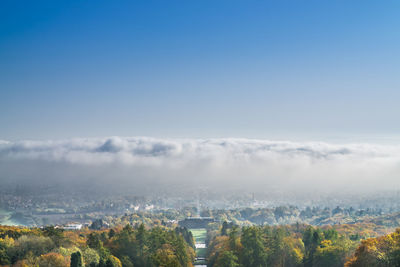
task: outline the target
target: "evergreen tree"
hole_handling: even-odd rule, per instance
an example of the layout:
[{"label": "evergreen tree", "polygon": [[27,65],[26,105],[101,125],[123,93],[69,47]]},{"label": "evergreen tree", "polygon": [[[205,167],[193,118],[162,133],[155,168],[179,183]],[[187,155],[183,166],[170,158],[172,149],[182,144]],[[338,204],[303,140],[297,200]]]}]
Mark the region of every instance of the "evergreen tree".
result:
[{"label": "evergreen tree", "polygon": [[228,223],[225,221],[224,220],[221,230],[221,235],[223,236],[227,236]]},{"label": "evergreen tree", "polygon": [[238,262],[238,258],[233,252],[229,251],[224,251],[219,257],[216,264],[213,266],[218,267],[237,267],[239,266]]},{"label": "evergreen tree", "polygon": [[71,259],[70,266],[73,267],[82,267],[82,256],[80,252],[78,251],[76,252],[71,254]]},{"label": "evergreen tree", "polygon": [[265,267],[267,264],[267,256],[260,231],[257,227],[248,227],[243,229],[241,239],[243,246],[242,264],[246,267]]}]

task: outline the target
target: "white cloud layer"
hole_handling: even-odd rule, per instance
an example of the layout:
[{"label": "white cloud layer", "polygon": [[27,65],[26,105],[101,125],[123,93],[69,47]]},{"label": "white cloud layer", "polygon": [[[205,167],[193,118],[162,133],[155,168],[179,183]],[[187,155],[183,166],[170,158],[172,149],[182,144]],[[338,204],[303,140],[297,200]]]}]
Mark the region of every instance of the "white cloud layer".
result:
[{"label": "white cloud layer", "polygon": [[139,187],[151,185],[155,187],[168,185],[181,184],[193,186],[208,185],[216,188],[231,187],[253,190],[289,189],[294,190],[346,190],[397,189],[399,183],[400,165],[400,146],[391,146],[372,144],[333,144],[318,142],[295,142],[241,139],[159,139],[143,137],[124,138],[120,137],[109,137],[111,138],[76,139],[57,141],[20,141],[16,142],[0,141],[0,178],[4,180],[19,180],[28,179],[38,181],[74,179],[87,179],[91,181],[117,181]]}]

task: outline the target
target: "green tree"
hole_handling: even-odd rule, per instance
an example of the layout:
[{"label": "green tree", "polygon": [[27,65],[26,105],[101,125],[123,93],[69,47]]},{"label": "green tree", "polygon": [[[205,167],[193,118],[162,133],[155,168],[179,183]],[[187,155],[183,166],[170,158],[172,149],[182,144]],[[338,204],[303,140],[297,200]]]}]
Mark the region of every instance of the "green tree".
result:
[{"label": "green tree", "polygon": [[99,255],[95,249],[89,248],[87,248],[82,251],[82,255],[84,260],[85,266],[90,266],[91,263],[93,263],[96,265],[98,264],[100,259]]},{"label": "green tree", "polygon": [[23,259],[28,252],[32,252],[34,256],[39,256],[44,254],[47,253],[55,248],[54,242],[53,242],[51,238],[42,236],[34,236],[22,235],[17,241],[12,253],[14,262],[20,259]]},{"label": "green tree", "polygon": [[98,233],[93,232],[88,235],[87,242],[86,242],[89,248],[95,249],[98,250],[102,247],[102,243],[100,239],[100,237]]},{"label": "green tree", "polygon": [[115,230],[111,229],[110,230],[108,235],[110,239],[111,238],[114,237],[116,233]]},{"label": "green tree", "polygon": [[111,256],[107,259],[105,267],[106,266],[107,267],[122,267],[122,265],[119,259],[113,256]]},{"label": "green tree", "polygon": [[346,258],[346,253],[345,248],[337,246],[331,244],[330,240],[324,240],[322,243],[322,247],[318,247],[314,253],[313,258],[313,266],[336,267],[342,267]]},{"label": "green tree", "polygon": [[252,226],[254,227],[247,227],[243,229],[241,237],[241,242],[243,246],[242,257],[242,262],[243,266],[248,267],[265,267],[267,264],[267,256],[259,228]]},{"label": "green tree", "polygon": [[333,229],[328,229],[324,231],[323,232],[325,239],[332,240],[330,241],[335,241],[338,237],[339,236],[337,231],[336,230],[332,228]]},{"label": "green tree", "polygon": [[127,256],[123,256],[121,259],[122,266],[125,267],[134,267],[134,266],[129,257]]},{"label": "green tree", "polygon": [[238,261],[238,257],[231,251],[225,251],[223,252],[222,252],[214,266],[217,267],[237,267],[239,266]]},{"label": "green tree", "polygon": [[82,264],[82,256],[80,252],[78,251],[76,252],[71,254],[71,258],[70,267],[80,267],[84,266]]},{"label": "green tree", "polygon": [[60,228],[56,228],[53,226],[48,226],[43,229],[43,233],[44,235],[49,237],[53,240],[54,244],[58,247],[62,245],[65,241],[65,236],[64,238],[63,232],[64,230]]},{"label": "green tree", "polygon": [[237,226],[233,226],[229,233],[229,245],[231,249],[231,250],[236,251],[236,248],[239,237],[239,227]]},{"label": "green tree", "polygon": [[310,226],[305,231],[303,235],[303,241],[305,246],[306,254],[304,258],[304,266],[307,267],[312,267],[313,265],[315,251],[319,248],[321,243],[323,239],[323,234],[321,230],[317,228],[318,229],[314,229],[314,228]]},{"label": "green tree", "polygon": [[0,249],[0,265],[9,265],[10,263],[10,258],[8,254],[7,253],[6,249]]},{"label": "green tree", "polygon": [[280,228],[273,230],[270,237],[268,239],[269,256],[268,259],[269,264],[273,266],[285,266],[285,262],[287,255],[288,252],[283,239],[284,239],[285,235],[284,230]]},{"label": "green tree", "polygon": [[221,235],[222,235],[226,236],[227,234],[228,227],[228,223],[225,221],[224,220],[221,230]]}]

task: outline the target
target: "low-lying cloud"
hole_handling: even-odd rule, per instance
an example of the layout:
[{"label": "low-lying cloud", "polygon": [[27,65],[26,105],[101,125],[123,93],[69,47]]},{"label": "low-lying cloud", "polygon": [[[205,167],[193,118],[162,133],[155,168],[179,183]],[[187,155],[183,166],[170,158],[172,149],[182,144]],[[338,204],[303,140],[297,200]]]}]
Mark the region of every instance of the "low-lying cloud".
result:
[{"label": "low-lying cloud", "polygon": [[320,142],[297,142],[239,139],[159,139],[143,137],[124,138],[119,136],[108,138],[76,139],[57,141],[0,141],[0,179],[5,182],[12,181],[33,181],[37,183],[84,181],[91,183],[116,183],[140,190],[159,190],[163,187],[173,188],[174,186],[189,187],[203,186],[218,189],[241,188],[245,190],[260,191],[276,190],[327,191],[339,190],[356,191],[384,189],[397,189],[400,167],[400,146],[394,146],[371,144],[332,144]]}]

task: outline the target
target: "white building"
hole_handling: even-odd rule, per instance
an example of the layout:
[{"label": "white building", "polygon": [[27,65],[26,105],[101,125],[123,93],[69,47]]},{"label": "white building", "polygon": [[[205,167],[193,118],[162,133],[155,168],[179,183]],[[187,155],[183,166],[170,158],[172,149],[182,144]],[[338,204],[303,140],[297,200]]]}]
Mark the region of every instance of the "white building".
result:
[{"label": "white building", "polygon": [[68,224],[63,227],[64,230],[81,230],[82,228],[82,224],[78,224],[70,223],[72,224]]}]

